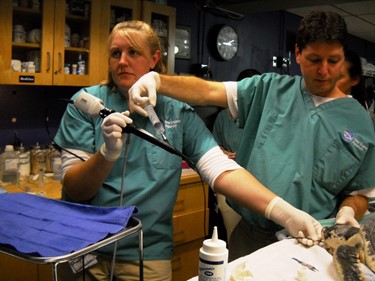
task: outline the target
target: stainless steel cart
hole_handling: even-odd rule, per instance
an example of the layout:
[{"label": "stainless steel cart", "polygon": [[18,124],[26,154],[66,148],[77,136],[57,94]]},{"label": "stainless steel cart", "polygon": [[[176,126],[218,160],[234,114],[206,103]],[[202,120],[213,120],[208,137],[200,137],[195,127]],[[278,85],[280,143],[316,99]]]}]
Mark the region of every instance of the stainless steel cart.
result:
[{"label": "stainless steel cart", "polygon": [[53,281],[58,281],[57,266],[62,263],[64,263],[76,258],[83,256],[100,248],[110,244],[127,237],[133,234],[138,233],[139,247],[140,279],[143,281],[143,237],[142,224],[140,220],[134,217],[131,217],[128,223],[127,227],[120,231],[103,239],[96,243],[88,246],[84,248],[65,255],[53,257],[45,257],[33,256],[18,252],[13,249],[0,245],[0,252],[23,260],[34,263],[39,264],[50,264],[52,268]]}]

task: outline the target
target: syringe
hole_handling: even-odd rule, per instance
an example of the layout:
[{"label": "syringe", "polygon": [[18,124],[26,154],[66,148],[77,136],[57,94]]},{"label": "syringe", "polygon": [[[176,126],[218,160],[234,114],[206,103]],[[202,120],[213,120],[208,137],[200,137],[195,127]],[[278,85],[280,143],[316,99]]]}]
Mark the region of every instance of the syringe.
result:
[{"label": "syringe", "polygon": [[159,133],[162,137],[162,138],[165,142],[169,142],[168,141],[164,133],[165,131],[165,130],[152,105],[153,104],[147,103],[144,109],[147,113],[150,120],[157,133]]}]

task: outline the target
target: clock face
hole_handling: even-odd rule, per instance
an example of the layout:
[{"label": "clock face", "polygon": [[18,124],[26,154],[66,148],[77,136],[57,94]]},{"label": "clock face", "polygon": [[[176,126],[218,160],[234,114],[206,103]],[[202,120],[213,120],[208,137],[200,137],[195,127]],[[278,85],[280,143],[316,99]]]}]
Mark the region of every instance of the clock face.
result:
[{"label": "clock face", "polygon": [[228,26],[223,26],[220,30],[217,36],[216,46],[219,54],[221,58],[227,61],[231,60],[237,53],[238,49],[238,35],[236,31],[232,28]]}]

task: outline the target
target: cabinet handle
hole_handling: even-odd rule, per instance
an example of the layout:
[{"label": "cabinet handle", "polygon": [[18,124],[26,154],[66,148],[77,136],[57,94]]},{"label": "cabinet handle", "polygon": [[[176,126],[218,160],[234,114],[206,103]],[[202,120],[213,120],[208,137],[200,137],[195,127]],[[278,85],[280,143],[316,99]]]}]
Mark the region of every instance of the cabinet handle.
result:
[{"label": "cabinet handle", "polygon": [[46,72],[48,73],[50,71],[51,65],[51,59],[50,52],[47,52],[47,67]]},{"label": "cabinet handle", "polygon": [[185,208],[184,204],[184,200],[182,198],[181,200],[177,200],[175,204],[174,211],[183,211]]},{"label": "cabinet handle", "polygon": [[173,234],[174,240],[175,243],[180,243],[185,241],[186,239],[185,240],[184,230],[179,230],[181,231],[174,231],[174,236]]}]

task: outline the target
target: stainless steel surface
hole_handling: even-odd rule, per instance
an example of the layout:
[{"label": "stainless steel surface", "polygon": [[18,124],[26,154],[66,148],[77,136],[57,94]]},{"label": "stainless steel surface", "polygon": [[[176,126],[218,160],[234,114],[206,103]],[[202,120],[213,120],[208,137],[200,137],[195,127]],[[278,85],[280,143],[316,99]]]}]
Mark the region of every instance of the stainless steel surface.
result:
[{"label": "stainless steel surface", "polygon": [[53,278],[54,281],[58,281],[57,270],[57,266],[61,263],[63,263],[78,257],[85,255],[107,245],[127,237],[138,232],[139,248],[140,274],[140,280],[143,280],[143,237],[142,224],[140,220],[136,218],[132,217],[129,221],[128,226],[121,231],[102,240],[96,243],[79,250],[66,255],[59,256],[53,257],[41,257],[24,254],[17,251],[4,246],[0,244],[0,252],[23,260],[37,264],[49,264],[52,266]]}]

